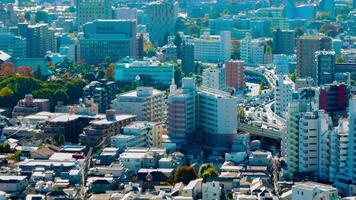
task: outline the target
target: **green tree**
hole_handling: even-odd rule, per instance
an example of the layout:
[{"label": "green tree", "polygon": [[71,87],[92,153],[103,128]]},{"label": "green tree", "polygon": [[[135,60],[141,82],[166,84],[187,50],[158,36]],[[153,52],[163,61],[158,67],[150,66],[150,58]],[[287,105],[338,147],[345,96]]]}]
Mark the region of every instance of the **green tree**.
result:
[{"label": "green tree", "polygon": [[178,167],[175,172],[174,179],[176,183],[183,182],[183,184],[187,185],[190,181],[195,180],[197,177],[196,171],[195,171],[194,167],[188,166],[180,166],[182,167]]},{"label": "green tree", "polygon": [[290,80],[294,82],[294,84],[297,78],[296,72],[293,73],[289,75]]},{"label": "green tree", "polygon": [[344,59],[341,57],[337,57],[336,59],[336,63],[339,63],[337,64],[342,63],[344,62]]},{"label": "green tree", "polygon": [[243,106],[239,106],[238,109],[238,114],[239,120],[243,120],[242,121],[246,119],[246,115],[245,110]]},{"label": "green tree", "polygon": [[208,179],[214,178],[218,176],[219,174],[216,168],[207,163],[206,164],[202,164],[199,169],[199,177],[204,179],[202,180],[206,181]]},{"label": "green tree", "polygon": [[65,142],[65,135],[64,134],[60,134],[58,141],[59,146],[60,145],[63,145]]}]

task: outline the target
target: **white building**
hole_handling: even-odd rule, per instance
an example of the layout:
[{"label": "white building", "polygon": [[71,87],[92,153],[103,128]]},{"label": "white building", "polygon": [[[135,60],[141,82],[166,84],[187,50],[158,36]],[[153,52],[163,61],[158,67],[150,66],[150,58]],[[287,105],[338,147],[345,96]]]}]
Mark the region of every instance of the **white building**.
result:
[{"label": "white building", "polygon": [[334,200],[338,199],[338,190],[330,185],[320,184],[322,183],[308,182],[303,182],[299,183],[296,183],[292,188],[292,200],[321,200],[319,199],[328,200]]},{"label": "white building", "polygon": [[9,193],[21,193],[28,185],[28,180],[26,176],[0,176],[0,191],[6,192]]},{"label": "white building", "polygon": [[162,135],[164,131],[164,125],[161,123],[147,122],[141,121],[137,121],[123,127],[123,133],[118,135],[112,136],[111,139],[111,147],[120,148],[118,149],[124,150],[129,147],[160,147],[162,142]]},{"label": "white building", "polygon": [[294,91],[294,83],[289,79],[287,75],[278,75],[276,80],[275,89],[274,99],[275,101],[275,113],[280,116],[284,118],[288,117],[287,116],[287,112],[288,106],[292,99],[292,94]]},{"label": "white building", "polygon": [[225,92],[204,87],[200,87],[198,91],[199,100],[198,107],[199,114],[198,116],[199,128],[203,133],[208,144],[215,146],[222,146],[231,145],[233,137],[237,134],[237,116],[236,118],[238,98],[230,95],[230,93]]},{"label": "white building", "polygon": [[222,187],[221,187],[219,182],[212,181],[212,182],[203,183],[202,188],[202,200],[217,200],[221,199],[222,191]]},{"label": "white building", "polygon": [[264,45],[262,45],[260,41],[256,40],[252,40],[251,35],[247,34],[245,38],[241,40],[240,48],[241,60],[242,60],[248,65],[255,65],[264,64],[265,50]]},{"label": "white building", "polygon": [[286,173],[286,177],[293,178],[295,172],[298,172],[299,160],[299,125],[300,125],[299,121],[301,113],[313,111],[318,110],[319,100],[319,96],[318,91],[314,88],[301,88],[293,93],[291,102],[288,109],[287,132],[287,161],[288,169]]},{"label": "white building", "polygon": [[225,77],[225,67],[224,68],[222,64],[214,65],[204,69],[202,73],[202,85],[206,87],[218,90],[222,90],[226,88]]},{"label": "white building", "polygon": [[120,94],[118,94],[112,102],[112,108],[116,110],[116,113],[121,114],[130,114],[135,115],[138,120],[150,121],[155,122],[163,122],[166,118],[166,107],[165,92],[155,89],[151,87],[137,87],[136,90]]},{"label": "white building", "polygon": [[130,171],[136,171],[136,172],[142,168],[157,168],[158,166],[158,162],[161,158],[165,157],[165,149],[161,148],[152,148],[136,147],[132,147],[134,148],[129,148],[124,151],[126,152],[121,153],[119,159],[123,166],[129,170]]},{"label": "white building", "polygon": [[193,44],[194,46],[194,60],[205,62],[223,62],[230,59],[231,55],[231,35],[230,31],[221,31],[220,36],[218,35],[211,35],[207,32],[206,32],[199,38],[190,38],[189,37],[188,42]]},{"label": "white building", "polygon": [[276,54],[277,55],[273,55],[273,63],[275,67],[275,70],[276,74],[281,75],[287,75],[290,73],[289,69],[290,65],[296,64],[296,56],[294,55]]},{"label": "white building", "polygon": [[[301,114],[299,121],[299,147],[298,152],[299,157],[298,162],[298,172],[314,172],[315,175],[322,176],[329,176],[328,172],[329,160],[327,155],[329,155],[329,149],[328,144],[326,144],[327,137],[329,133],[330,118],[327,114],[322,111],[317,112],[306,112]],[[326,159],[322,159],[323,156]]]}]

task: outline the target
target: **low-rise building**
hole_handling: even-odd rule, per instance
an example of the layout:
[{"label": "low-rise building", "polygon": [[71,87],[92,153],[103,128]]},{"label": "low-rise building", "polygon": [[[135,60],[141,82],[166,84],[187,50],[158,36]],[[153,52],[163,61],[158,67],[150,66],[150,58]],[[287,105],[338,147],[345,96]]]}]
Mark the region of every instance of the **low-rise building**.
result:
[{"label": "low-rise building", "polygon": [[43,111],[49,111],[49,100],[47,99],[34,99],[32,94],[27,94],[24,99],[20,100],[18,103],[14,108],[12,113],[12,117],[15,118],[19,116],[25,116],[37,113]]},{"label": "low-rise building", "polygon": [[134,171],[136,172],[142,168],[157,168],[159,160],[165,156],[165,150],[161,148],[142,148],[137,147],[133,148],[130,148],[126,149],[126,151],[121,154],[119,159],[125,168],[126,168],[130,171]]},{"label": "low-rise building", "polygon": [[334,200],[338,199],[338,190],[330,185],[323,184],[314,182],[300,182],[295,184],[292,188],[292,200],[302,200],[300,199],[307,200],[323,199],[326,200]]},{"label": "low-rise building", "polygon": [[21,193],[28,185],[28,180],[26,176],[0,176],[0,191],[2,191],[8,193]]},{"label": "low-rise building", "polygon": [[116,115],[114,110],[107,110],[106,114],[106,118],[91,121],[88,126],[83,129],[83,133],[79,135],[79,142],[82,144],[89,146],[95,146],[101,143],[101,142],[105,142],[108,138],[121,132],[121,128],[126,125],[135,120],[135,116],[133,115]]}]

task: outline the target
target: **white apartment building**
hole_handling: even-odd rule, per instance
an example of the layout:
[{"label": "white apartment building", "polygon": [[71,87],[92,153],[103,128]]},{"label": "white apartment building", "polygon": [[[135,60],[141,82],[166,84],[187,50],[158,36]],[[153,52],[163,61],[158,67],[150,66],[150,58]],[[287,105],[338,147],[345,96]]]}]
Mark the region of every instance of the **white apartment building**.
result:
[{"label": "white apartment building", "polygon": [[141,121],[145,121],[160,122],[164,121],[166,118],[166,109],[167,107],[165,97],[166,96],[165,92],[155,89],[151,87],[137,87],[136,90],[120,94],[119,93],[112,102],[112,108],[115,109],[118,114],[129,114],[136,115],[137,119]]},{"label": "white apartment building", "polygon": [[218,64],[217,66],[215,65],[210,66],[210,67],[204,69],[202,73],[202,85],[208,88],[210,88],[218,90],[222,90],[226,88],[225,78],[226,74],[225,76],[226,71],[222,64]]},{"label": "white apartment building", "polygon": [[[350,98],[349,107],[348,126],[348,130],[346,128],[342,130],[344,137],[340,137],[340,155],[339,174],[337,178],[336,186],[341,189],[344,195],[352,196],[356,195],[356,95],[354,95]],[[344,147],[347,146],[347,148]]]},{"label": "white apartment building", "polygon": [[292,99],[292,93],[294,92],[294,88],[295,88],[294,84],[289,78],[287,75],[278,75],[276,80],[275,89],[274,99],[275,101],[275,113],[280,116],[284,118],[288,118],[287,117],[288,106]]},{"label": "white apartment building", "polygon": [[206,32],[199,38],[188,38],[188,42],[193,44],[194,46],[194,60],[205,62],[211,62],[215,63],[219,62],[223,62],[230,59],[231,57],[231,32],[229,31],[221,31],[220,35],[211,35],[207,32]]},{"label": "white apartment building", "polygon": [[251,35],[247,34],[245,38],[241,40],[240,48],[241,60],[242,60],[248,65],[255,65],[264,64],[264,55],[265,57],[264,46],[260,42],[256,40],[252,40]]},{"label": "white apartment building", "polygon": [[338,198],[338,190],[330,185],[323,184],[314,182],[302,182],[300,183],[296,183],[292,188],[292,200],[321,200],[319,199],[328,200],[337,200]]},{"label": "white apartment building", "polygon": [[198,116],[199,126],[209,144],[210,142],[212,146],[225,146],[231,143],[233,138],[237,132],[237,116],[236,118],[238,98],[230,95],[230,93],[225,92],[204,87],[200,87],[198,91],[199,101],[198,106],[199,114]]},{"label": "white apartment building", "polygon": [[291,102],[288,109],[287,132],[287,162],[288,168],[285,175],[290,178],[293,178],[294,172],[298,172],[299,160],[299,125],[300,125],[299,121],[301,113],[313,111],[318,110],[319,99],[319,95],[317,90],[313,88],[301,88],[293,93]]}]

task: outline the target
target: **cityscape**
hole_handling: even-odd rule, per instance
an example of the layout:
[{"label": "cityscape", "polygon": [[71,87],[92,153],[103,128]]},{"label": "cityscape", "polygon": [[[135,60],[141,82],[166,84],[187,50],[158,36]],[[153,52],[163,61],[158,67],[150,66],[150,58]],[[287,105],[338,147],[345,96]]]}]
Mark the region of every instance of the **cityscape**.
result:
[{"label": "cityscape", "polygon": [[356,0],[0,0],[0,200],[356,200]]}]

